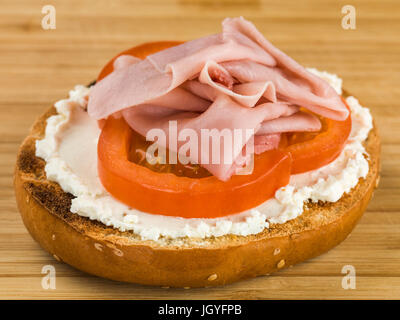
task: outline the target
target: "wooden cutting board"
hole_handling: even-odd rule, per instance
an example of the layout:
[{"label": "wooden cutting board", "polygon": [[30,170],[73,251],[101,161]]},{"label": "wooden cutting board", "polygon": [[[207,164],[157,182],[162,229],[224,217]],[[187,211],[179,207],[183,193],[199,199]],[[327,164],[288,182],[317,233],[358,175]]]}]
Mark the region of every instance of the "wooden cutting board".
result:
[{"label": "wooden cutting board", "polygon": [[[73,298],[164,298],[271,299],[338,298],[343,299],[400,298],[400,70],[400,2],[395,0],[375,0],[351,1],[356,10],[356,30],[344,30],[341,25],[341,8],[347,1],[243,1],[226,1],[155,0],[148,4],[144,1],[85,1],[81,0],[51,1],[56,10],[56,30],[43,30],[41,26],[43,1],[21,0],[2,0],[0,6],[0,279],[0,298]],[[319,257],[275,274],[216,288],[200,289],[165,289],[118,283],[90,276],[57,261],[38,246],[26,231],[16,208],[12,183],[13,167],[18,146],[36,117],[54,102],[65,97],[74,84],[87,84],[94,79],[107,60],[122,50],[145,41],[164,40],[185,40],[219,32],[221,20],[226,16],[240,16],[250,19],[272,42],[304,65],[339,74],[344,79],[344,87],[370,108],[382,136],[382,169],[380,185],[364,216],[350,237],[336,248]],[[42,268],[50,264],[56,269],[56,289],[42,289],[41,282],[43,277]],[[356,289],[342,289],[342,268],[346,265],[354,266],[356,273]]]}]

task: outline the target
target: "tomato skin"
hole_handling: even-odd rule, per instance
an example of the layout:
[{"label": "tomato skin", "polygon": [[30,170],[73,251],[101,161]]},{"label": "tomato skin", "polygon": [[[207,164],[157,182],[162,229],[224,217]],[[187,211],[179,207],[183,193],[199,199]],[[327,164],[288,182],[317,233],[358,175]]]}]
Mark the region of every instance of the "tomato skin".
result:
[{"label": "tomato skin", "polygon": [[[291,154],[293,162],[292,165],[292,174],[298,174],[317,169],[330,163],[340,154],[350,134],[352,126],[351,121],[351,113],[345,121],[337,121],[325,118],[325,130],[324,130],[310,140],[290,145],[283,149]],[[348,109],[350,110],[343,98],[342,99]]]},{"label": "tomato skin", "polygon": [[98,145],[98,170],[100,179],[104,187],[112,196],[133,208],[149,213],[188,218],[212,218],[221,217],[240,212],[253,208],[274,196],[276,190],[289,182],[291,163],[290,153],[280,150],[271,150],[255,157],[254,172],[250,175],[235,175],[229,181],[223,182],[213,176],[202,178],[195,178],[179,177],[170,173],[158,173],[128,160],[128,152],[131,134],[131,130],[125,120],[109,117],[102,130]]}]

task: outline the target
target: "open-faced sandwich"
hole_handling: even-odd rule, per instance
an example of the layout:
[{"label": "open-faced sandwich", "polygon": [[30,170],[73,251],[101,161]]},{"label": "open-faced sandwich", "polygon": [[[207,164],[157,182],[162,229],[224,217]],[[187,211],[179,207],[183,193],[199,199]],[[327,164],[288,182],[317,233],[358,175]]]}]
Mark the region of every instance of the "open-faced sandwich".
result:
[{"label": "open-faced sandwich", "polygon": [[86,272],[110,279],[152,285],[176,287],[197,287],[219,285],[272,272],[316,256],[332,248],[347,237],[364,211],[377,184],[380,142],[369,110],[359,104],[358,100],[342,91],[342,80],[335,75],[303,67],[271,44],[251,23],[242,18],[223,20],[221,33],[186,42],[156,42],[140,45],[121,53],[106,65],[92,86],[75,86],[67,99],[59,101],[39,118],[20,148],[15,171],[15,193],[24,223],[35,240],[56,258]]}]

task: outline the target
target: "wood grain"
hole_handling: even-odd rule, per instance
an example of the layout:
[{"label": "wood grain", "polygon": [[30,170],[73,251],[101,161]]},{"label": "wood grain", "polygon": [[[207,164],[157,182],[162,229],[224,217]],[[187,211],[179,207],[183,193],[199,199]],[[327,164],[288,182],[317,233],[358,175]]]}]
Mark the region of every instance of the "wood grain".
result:
[{"label": "wood grain", "polygon": [[[341,9],[348,1],[247,1],[243,0],[197,1],[184,0],[122,1],[51,1],[57,11],[57,30],[45,30],[41,29],[42,7],[49,1],[29,0],[2,0],[0,6],[0,228],[0,298],[47,298],[51,299],[100,298],[131,298],[144,299],[167,298],[265,299],[334,298],[345,299],[400,298],[400,117],[398,111],[400,107],[400,2],[393,0],[368,0],[350,1],[357,11],[357,30],[345,30],[341,28]],[[12,186],[12,174],[17,148],[36,117],[56,100],[64,97],[75,84],[87,84],[93,79],[108,59],[120,51],[141,42],[156,40],[185,40],[217,32],[224,17],[241,15],[251,20],[275,44],[304,65],[315,67],[339,74],[344,80],[344,86],[370,108],[382,135],[382,170],[380,186],[361,221],[349,238],[339,246],[322,256],[272,275],[217,288],[183,290],[146,287],[114,282],[89,276],[55,260],[40,248],[29,235],[23,225],[16,208]],[[56,290],[45,290],[41,287],[42,267],[49,264],[55,266],[57,274]],[[356,290],[342,290],[342,266],[352,264],[357,271]]]}]

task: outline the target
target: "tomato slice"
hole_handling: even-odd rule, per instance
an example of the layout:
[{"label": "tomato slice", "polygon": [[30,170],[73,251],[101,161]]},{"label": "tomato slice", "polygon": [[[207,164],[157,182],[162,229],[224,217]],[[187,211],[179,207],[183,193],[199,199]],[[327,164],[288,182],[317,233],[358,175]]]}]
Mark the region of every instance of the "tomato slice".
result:
[{"label": "tomato slice", "polygon": [[[169,152],[166,153],[166,159],[165,163],[157,163],[151,164],[147,161],[146,157],[146,153],[148,149],[153,143],[152,141],[146,141],[145,137],[137,133],[133,130],[132,135],[128,156],[128,160],[135,163],[146,167],[153,171],[163,173],[172,173],[178,176],[184,177],[195,178],[202,178],[206,177],[211,176],[211,173],[206,169],[198,164],[190,164],[192,163],[182,164],[177,158],[177,163],[170,163],[169,156]],[[157,150],[155,154],[156,158],[158,155]]]},{"label": "tomato slice", "polygon": [[[348,119],[341,121],[337,121],[326,118],[321,118],[322,127],[321,131],[314,133],[293,133],[285,134],[281,142],[281,148],[291,153],[293,162],[292,165],[292,174],[304,173],[308,171],[317,169],[332,162],[341,152],[351,132],[351,117],[349,113]],[[350,110],[343,98],[342,99],[348,109]]]},{"label": "tomato slice", "polygon": [[123,118],[108,117],[100,135],[98,146],[98,169],[100,180],[107,191],[117,199],[133,208],[149,213],[190,218],[216,218],[244,211],[253,208],[274,196],[276,190],[289,182],[291,166],[291,155],[285,151],[276,149],[255,156],[253,173],[249,175],[236,175],[226,182],[221,181],[213,176],[198,178],[193,178],[178,176],[172,173],[163,173],[157,172],[128,160],[133,136],[133,131]]}]

